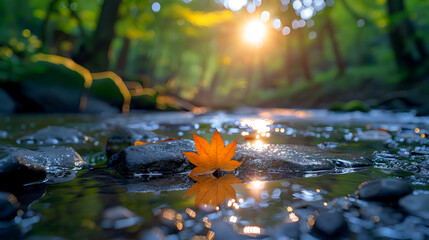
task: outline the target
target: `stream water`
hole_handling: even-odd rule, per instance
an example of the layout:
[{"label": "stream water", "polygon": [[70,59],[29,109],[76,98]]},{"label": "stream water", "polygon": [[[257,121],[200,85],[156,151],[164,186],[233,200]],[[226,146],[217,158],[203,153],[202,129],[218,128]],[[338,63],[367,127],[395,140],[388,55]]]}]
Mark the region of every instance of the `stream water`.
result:
[{"label": "stream water", "polygon": [[[429,193],[428,179],[407,168],[394,166],[413,166],[429,159],[429,117],[416,117],[414,113],[396,113],[384,111],[373,111],[369,113],[335,113],[323,110],[265,109],[240,109],[233,112],[216,111],[198,115],[179,112],[138,112],[127,115],[70,115],[66,114],[48,115],[24,115],[0,116],[0,145],[5,145],[31,149],[53,143],[22,142],[20,138],[48,126],[60,126],[76,129],[88,136],[85,140],[67,143],[57,142],[53,144],[73,147],[89,165],[70,176],[65,176],[63,181],[37,183],[11,190],[16,195],[22,195],[21,199],[29,205],[25,212],[15,219],[15,224],[9,227],[9,236],[30,239],[163,239],[213,239],[226,239],[219,236],[228,236],[228,229],[220,223],[216,230],[210,224],[215,221],[227,222],[242,238],[287,239],[275,236],[279,223],[298,222],[307,214],[299,210],[302,205],[309,204],[327,208],[354,194],[360,184],[365,181],[389,177],[400,178],[410,182],[415,192]],[[195,210],[195,196],[183,198],[188,189],[167,189],[159,186],[161,190],[142,191],[128,183],[125,178],[106,166],[108,160],[105,154],[106,142],[116,125],[148,130],[167,137],[192,139],[192,132],[210,141],[215,128],[219,131],[226,142],[230,142],[238,138],[238,142],[263,148],[265,144],[293,144],[316,147],[334,151],[367,156],[375,164],[364,168],[351,168],[328,172],[308,172],[297,177],[271,181],[262,175],[249,182],[232,185],[236,193],[236,202],[226,201],[218,212],[214,209]],[[404,239],[411,238],[422,239],[429,238],[428,228],[421,230],[421,235],[406,235],[399,225],[383,223],[383,229],[356,219],[363,218],[358,216],[347,216],[350,232],[345,238],[353,239],[374,238],[384,239],[393,238]],[[106,210],[121,205],[130,211],[116,210],[126,217],[121,220],[106,218]],[[317,239],[305,230],[305,224],[301,224],[301,239]],[[146,174],[145,182],[164,178],[155,174]],[[187,178],[186,174],[175,174],[175,178]],[[166,181],[157,184],[170,184]]]}]

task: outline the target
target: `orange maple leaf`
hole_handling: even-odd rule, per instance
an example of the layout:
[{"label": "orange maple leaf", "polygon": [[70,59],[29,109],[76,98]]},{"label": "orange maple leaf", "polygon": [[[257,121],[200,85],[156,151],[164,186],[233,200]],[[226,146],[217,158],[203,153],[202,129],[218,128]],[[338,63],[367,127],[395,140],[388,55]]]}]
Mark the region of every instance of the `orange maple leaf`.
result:
[{"label": "orange maple leaf", "polygon": [[188,159],[192,163],[197,166],[191,172],[188,176],[193,176],[210,174],[214,172],[219,169],[226,171],[233,171],[243,163],[231,159],[235,154],[237,139],[233,142],[225,146],[222,138],[217,129],[214,134],[212,139],[211,144],[203,138],[193,134],[194,138],[195,146],[197,153],[193,152],[182,152]]},{"label": "orange maple leaf", "polygon": [[197,181],[187,192],[184,196],[184,198],[197,194],[195,201],[195,206],[198,207],[205,204],[210,205],[214,207],[218,207],[227,199],[236,199],[236,193],[234,189],[231,185],[233,184],[243,182],[232,174],[228,174],[219,178],[212,176],[193,177],[194,180]]}]

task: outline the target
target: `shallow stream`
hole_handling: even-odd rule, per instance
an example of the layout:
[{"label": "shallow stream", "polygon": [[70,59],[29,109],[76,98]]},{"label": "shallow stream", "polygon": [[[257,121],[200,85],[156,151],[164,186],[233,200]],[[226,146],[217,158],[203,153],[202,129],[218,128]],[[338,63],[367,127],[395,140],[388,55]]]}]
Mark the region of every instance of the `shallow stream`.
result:
[{"label": "shallow stream", "polygon": [[[90,166],[60,177],[58,181],[33,184],[9,191],[27,201],[28,207],[22,216],[16,218],[8,236],[22,237],[30,239],[163,239],[213,239],[224,239],[219,236],[229,236],[228,229],[221,224],[216,227],[209,224],[215,221],[227,222],[242,238],[285,239],[276,235],[278,224],[290,222],[302,222],[300,239],[318,239],[304,229],[312,219],[305,219],[308,210],[299,210],[305,204],[328,208],[353,195],[361,183],[369,180],[390,177],[405,179],[412,185],[414,192],[425,193],[429,192],[428,178],[413,171],[412,167],[429,159],[429,117],[416,117],[414,113],[398,113],[379,111],[367,113],[335,113],[323,110],[265,109],[240,109],[233,112],[216,111],[198,115],[191,113],[169,112],[139,112],[126,115],[24,115],[0,116],[0,145],[5,145],[33,149],[40,146],[61,145],[73,147]],[[106,141],[117,125],[148,130],[167,137],[192,139],[192,132],[209,140],[216,128],[227,143],[238,138],[238,142],[263,149],[265,144],[294,144],[321,148],[329,151],[368,156],[373,163],[371,167],[338,169],[327,172],[308,172],[273,181],[262,173],[249,182],[233,184],[237,201],[227,201],[216,209],[195,210],[195,196],[183,198],[188,189],[165,187],[172,182],[161,179],[188,178],[185,173],[167,177],[156,174],[147,174],[136,176],[141,180],[132,182],[106,166],[108,160],[105,154]],[[353,239],[374,238],[422,239],[429,238],[428,228],[420,229],[421,235],[406,235],[398,224],[383,223],[376,214],[378,221],[364,221],[362,216],[346,216],[350,231],[345,238]],[[35,143],[18,139],[48,126],[62,126],[79,130],[87,136],[84,141]],[[122,206],[131,211],[117,210],[126,216],[119,220],[106,217],[106,210],[117,206]],[[144,185],[156,181],[156,187],[139,191],[138,184]],[[384,228],[373,226],[380,221]]]}]

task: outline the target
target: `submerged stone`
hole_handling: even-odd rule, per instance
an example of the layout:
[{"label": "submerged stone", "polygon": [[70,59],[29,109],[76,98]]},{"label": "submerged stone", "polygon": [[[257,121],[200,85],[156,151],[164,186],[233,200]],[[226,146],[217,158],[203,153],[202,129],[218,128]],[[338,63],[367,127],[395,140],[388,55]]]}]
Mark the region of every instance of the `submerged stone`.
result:
[{"label": "submerged stone", "polygon": [[[359,155],[357,156],[349,154],[329,152],[316,147],[311,147],[295,145],[269,144],[265,144],[261,147],[255,146],[248,146],[244,144],[239,144],[233,159],[244,163],[239,168],[240,172],[254,172],[260,170],[270,170],[287,172],[306,171],[332,170],[338,167],[358,167],[371,165],[371,162]],[[127,147],[111,157],[109,161],[109,166],[114,167],[117,171],[125,173],[148,173],[152,172],[175,173],[191,170],[194,166],[189,162],[182,152],[195,152],[194,142],[186,139],[158,143],[138,146]]]},{"label": "submerged stone", "polygon": [[17,215],[17,211],[19,210],[19,203],[17,199],[14,195],[11,194],[6,192],[0,192],[0,221],[11,220]]},{"label": "submerged stone", "polygon": [[429,219],[429,194],[419,194],[415,195],[408,195],[404,197],[399,200],[399,204],[407,213],[420,217],[424,219]]},{"label": "submerged stone", "polygon": [[298,222],[291,222],[287,223],[284,223],[278,226],[277,226],[276,230],[275,235],[277,239],[283,239],[281,238],[288,239],[299,239],[300,235],[300,226]]},{"label": "submerged stone", "polygon": [[109,166],[114,167],[117,171],[125,173],[143,173],[156,172],[173,173],[182,172],[192,169],[191,165],[182,152],[195,151],[194,142],[190,140],[176,140],[161,143],[127,147],[111,157],[109,161]]},{"label": "submerged stone", "polygon": [[327,237],[337,237],[343,234],[347,231],[347,224],[344,217],[342,213],[338,212],[333,212],[324,211],[320,212],[316,219],[314,226],[312,230],[317,235],[321,235]]},{"label": "submerged stone", "polygon": [[412,193],[412,188],[406,181],[398,179],[390,178],[386,178],[382,179],[365,182],[360,185],[358,193],[360,198],[366,200],[385,201],[389,201],[393,202],[406,195]]},{"label": "submerged stone", "polygon": [[[13,153],[0,159],[0,186],[5,187],[3,186],[20,185],[38,181],[42,181],[46,178],[47,174],[46,170],[43,166],[34,163],[29,159],[16,153]],[[5,154],[0,153],[0,156]]]},{"label": "submerged stone", "polygon": [[133,146],[136,141],[151,142],[158,141],[166,138],[166,137],[158,135],[150,131],[143,129],[137,128],[139,129],[124,127],[126,126],[118,126],[113,132],[108,139],[106,145],[106,154],[108,158],[117,153],[122,149],[129,146]]},{"label": "submerged stone", "polygon": [[76,129],[68,128],[57,126],[49,126],[42,129],[31,135],[24,136],[17,141],[20,142],[32,143],[43,144],[56,144],[64,142],[67,143],[75,143],[80,142],[84,140],[86,136],[82,133]]},{"label": "submerged stone", "polygon": [[116,207],[112,207],[108,208],[103,212],[101,226],[104,228],[109,228],[120,229],[129,227],[140,224],[142,222],[142,218],[137,215],[133,212],[127,208],[123,206],[114,206]]},{"label": "submerged stone", "polygon": [[392,137],[388,132],[377,130],[369,130],[367,131],[358,133],[356,136],[360,139],[358,140],[367,141],[384,141],[392,138]]}]

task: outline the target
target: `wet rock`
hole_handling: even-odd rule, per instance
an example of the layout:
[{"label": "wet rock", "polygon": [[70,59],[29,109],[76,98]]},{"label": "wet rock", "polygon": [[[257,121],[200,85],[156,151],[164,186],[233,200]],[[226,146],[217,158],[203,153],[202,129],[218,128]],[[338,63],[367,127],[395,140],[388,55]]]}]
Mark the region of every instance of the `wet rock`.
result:
[{"label": "wet rock", "polygon": [[157,228],[154,228],[147,230],[141,233],[140,240],[165,240],[167,236],[164,233],[161,229]]},{"label": "wet rock", "polygon": [[15,101],[11,98],[7,92],[0,88],[0,113],[13,113],[15,110]]},{"label": "wet rock", "polygon": [[109,138],[106,144],[106,154],[108,158],[117,153],[122,149],[129,146],[133,146],[136,141],[151,142],[162,140],[168,137],[161,136],[147,130],[139,128],[130,128],[123,126],[118,126],[113,132]]},{"label": "wet rock", "polygon": [[[248,146],[244,144],[238,144],[234,159],[243,163],[240,167],[240,171],[244,171],[267,170],[272,169],[276,171],[292,172],[299,171],[331,170],[335,168],[338,161],[342,162],[342,166],[349,167],[368,166],[372,163],[358,155],[354,155],[341,153],[331,153],[315,147],[310,147],[295,145],[265,144],[261,147]],[[109,166],[113,167],[120,172],[129,173],[168,172],[183,172],[189,170],[193,167],[181,152],[195,152],[194,141],[183,139],[141,146],[134,146],[123,149],[118,153],[112,156],[109,162]]]},{"label": "wet rock", "polygon": [[103,219],[100,225],[104,228],[108,228],[121,229],[140,224],[142,222],[142,218],[138,216],[133,212],[126,208],[122,206],[114,206],[116,207],[111,207],[107,209],[103,212]]},{"label": "wet rock", "polygon": [[402,142],[402,141],[406,141],[411,143],[412,142],[417,142],[421,140],[421,138],[420,134],[417,134],[413,131],[405,131],[397,134],[396,139],[397,139]]},{"label": "wet rock", "polygon": [[221,239],[236,240],[245,239],[244,237],[237,234],[234,230],[231,224],[224,222],[220,220],[216,220],[212,222],[212,230],[215,234],[215,239]]},{"label": "wet rock", "polygon": [[19,203],[17,199],[14,195],[11,194],[6,192],[0,192],[0,221],[5,221],[12,220],[17,214],[18,209],[19,211]]},{"label": "wet rock", "polygon": [[368,221],[375,223],[381,222],[384,225],[392,225],[400,223],[404,219],[404,215],[400,212],[397,211],[397,209],[383,205],[385,204],[378,204],[372,203],[367,206],[364,206],[360,207],[359,212],[362,218]]},{"label": "wet rock", "polygon": [[191,165],[182,152],[195,151],[194,142],[190,140],[176,140],[156,144],[152,144],[140,146],[135,146],[127,147],[111,157],[109,161],[109,166],[113,167],[118,171],[125,173],[138,173],[161,172],[167,173],[182,172],[192,169]]},{"label": "wet rock", "polygon": [[317,146],[322,149],[332,149],[339,148],[341,145],[339,143],[333,142],[322,142],[324,143],[319,143]]},{"label": "wet rock", "polygon": [[411,186],[407,182],[403,180],[390,178],[381,179],[365,182],[360,185],[358,193],[360,198],[365,200],[384,201],[396,201],[400,198],[412,192]]},{"label": "wet rock", "polygon": [[427,160],[421,163],[420,164],[419,166],[420,170],[419,174],[422,175],[429,175],[429,160]]},{"label": "wet rock", "polygon": [[32,184],[21,186],[8,186],[4,188],[5,190],[6,191],[12,194],[17,197],[19,204],[20,202],[20,207],[25,213],[29,205],[43,197],[46,192],[47,188],[47,184],[45,183],[40,183],[38,184]]},{"label": "wet rock", "polygon": [[333,212],[323,211],[324,212],[320,212],[316,219],[313,227],[312,230],[316,235],[321,235],[327,237],[336,237],[340,236],[346,232],[347,232],[347,224],[344,217],[341,213],[337,212]]},{"label": "wet rock", "polygon": [[46,178],[47,174],[46,169],[42,166],[38,164],[35,164],[32,160],[20,155],[16,153],[7,154],[0,151],[0,156],[5,156],[0,159],[0,187],[20,185],[24,184],[38,181],[42,181]]},{"label": "wet rock", "polygon": [[411,152],[411,154],[416,155],[429,155],[429,149],[427,150],[415,150]]},{"label": "wet rock", "polygon": [[70,177],[71,171],[85,166],[86,164],[78,153],[72,147],[42,147],[35,150],[31,150],[20,148],[0,146],[0,156],[6,156],[1,161],[5,163],[4,167],[0,165],[0,173],[2,170],[5,172],[4,176],[7,176],[17,180],[21,179],[27,182],[31,179],[32,181],[43,180],[47,173],[48,180],[59,181],[55,179],[57,178],[69,177],[68,179],[73,178],[73,174],[71,178]]},{"label": "wet rock", "polygon": [[399,200],[399,205],[409,214],[423,218],[427,220],[429,219],[429,194],[419,194],[415,195],[409,195],[404,197]]},{"label": "wet rock", "polygon": [[261,148],[253,146],[249,147],[246,145],[242,144],[237,146],[236,154],[233,159],[243,162],[240,169],[250,171],[271,169],[279,171],[296,171],[294,170],[308,171],[331,170],[340,165],[343,167],[355,167],[370,166],[372,162],[358,154],[354,155],[345,153],[338,153],[326,151],[318,148],[299,145],[268,144],[264,144]]},{"label": "wet rock", "polygon": [[356,135],[359,139],[359,140],[366,141],[384,141],[392,138],[392,136],[388,133],[384,131],[376,130],[368,130],[370,131],[361,132]]},{"label": "wet rock", "polygon": [[300,226],[298,222],[294,222],[296,223],[285,223],[278,226],[277,225],[276,232],[276,239],[280,239],[286,237],[290,239],[299,239],[300,235]]},{"label": "wet rock", "polygon": [[41,144],[48,144],[69,143],[77,143],[85,140],[85,135],[79,131],[75,129],[68,128],[57,126],[49,126],[42,129],[31,135],[25,136],[19,139],[18,142],[34,143]]}]

